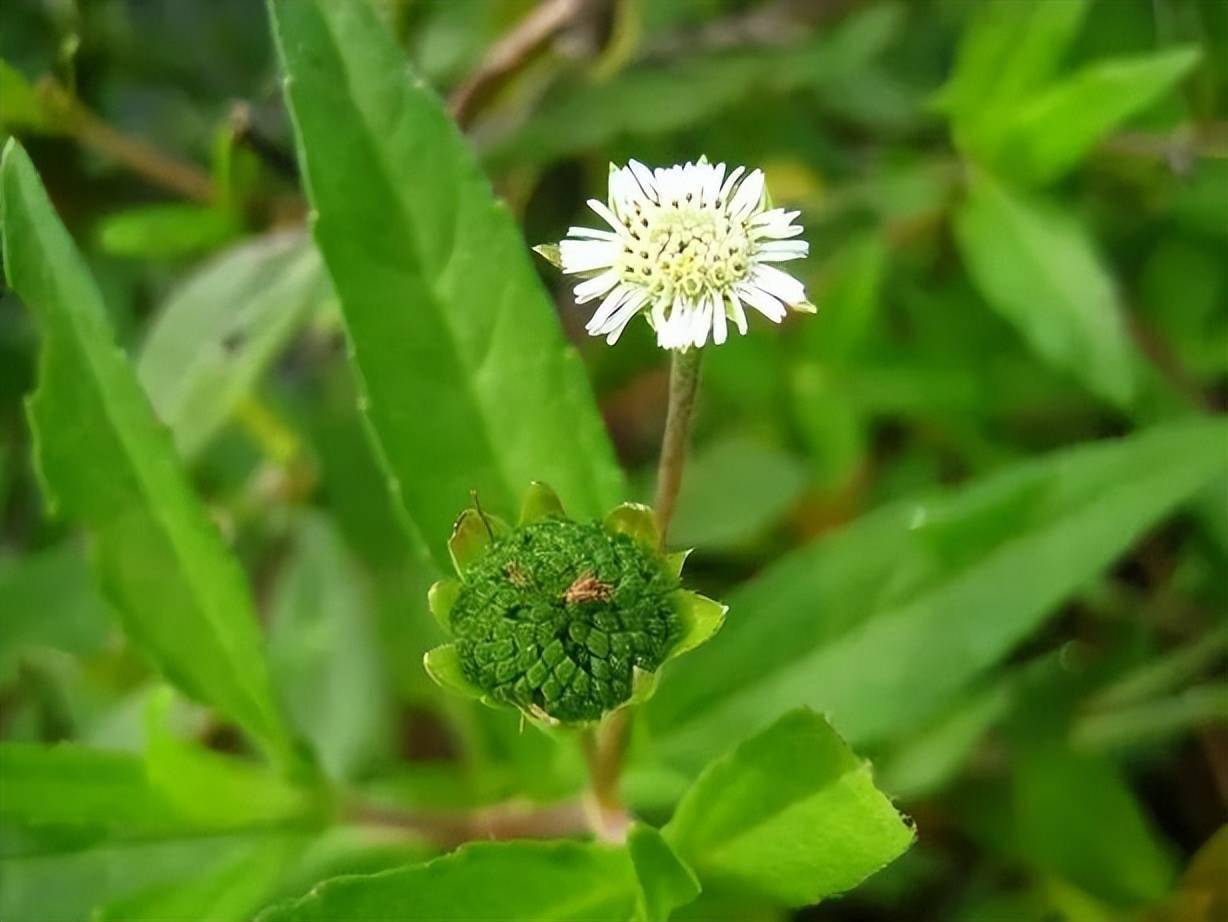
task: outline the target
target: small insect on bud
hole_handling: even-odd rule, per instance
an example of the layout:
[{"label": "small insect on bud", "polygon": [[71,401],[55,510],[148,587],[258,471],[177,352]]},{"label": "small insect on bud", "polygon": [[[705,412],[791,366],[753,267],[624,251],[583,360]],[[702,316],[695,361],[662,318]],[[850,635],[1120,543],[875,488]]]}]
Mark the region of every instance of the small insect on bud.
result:
[{"label": "small insect on bud", "polygon": [[567,519],[556,496],[543,484],[533,484],[515,529],[475,506],[460,515],[448,544],[460,579],[440,581],[430,590],[430,609],[454,641],[427,654],[426,670],[442,685],[492,704],[516,707],[538,723],[581,724],[598,720],[607,712],[643,699],[651,691],[653,673],[668,659],[697,645],[715,632],[723,621],[725,606],[680,588],[679,575],[685,554],[661,554],[650,509],[630,504],[619,507],[603,522],[580,523]]}]

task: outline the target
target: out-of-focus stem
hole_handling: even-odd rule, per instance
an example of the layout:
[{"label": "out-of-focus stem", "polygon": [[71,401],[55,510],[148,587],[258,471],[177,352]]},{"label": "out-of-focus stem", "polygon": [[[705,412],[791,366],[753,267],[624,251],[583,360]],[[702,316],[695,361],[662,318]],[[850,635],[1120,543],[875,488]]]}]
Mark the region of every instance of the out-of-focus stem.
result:
[{"label": "out-of-focus stem", "polygon": [[658,479],[654,507],[661,546],[666,546],[669,527],[673,517],[686,459],[693,413],[700,377],[701,349],[692,348],[673,352],[670,376],[668,409],[658,470]]}]

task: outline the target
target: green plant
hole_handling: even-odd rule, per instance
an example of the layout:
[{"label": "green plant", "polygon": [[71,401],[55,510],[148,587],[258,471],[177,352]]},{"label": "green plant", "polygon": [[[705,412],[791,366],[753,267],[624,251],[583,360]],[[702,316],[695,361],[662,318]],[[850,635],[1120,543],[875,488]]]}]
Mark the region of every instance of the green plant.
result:
[{"label": "green plant", "polygon": [[[0,86],[0,228],[5,278],[0,355],[0,918],[18,920],[706,919],[861,918],[1099,922],[1217,918],[1223,811],[1213,793],[1225,699],[1225,385],[1222,126],[1227,83],[1210,6],[1182,2],[921,4],[541,3],[405,4],[380,0],[269,0],[269,41],[244,51],[255,6],[181,3],[161,26],[137,5],[82,6],[72,23],[23,7],[0,37]],[[126,137],[132,74],[146,68],[186,135]],[[231,40],[208,40],[210,80],[179,86],[204,25],[232,28]],[[114,25],[131,17],[145,30],[182,29],[135,59]],[[253,98],[199,134],[199,112],[238,93]],[[49,23],[87,38],[39,56]],[[162,153],[155,139],[210,159],[209,173]],[[580,186],[606,227],[576,227]],[[580,62],[566,53],[591,32],[602,53]],[[285,92],[262,106],[262,75],[277,72]],[[146,182],[175,197],[151,204]],[[426,85],[455,88],[448,106]]]}]

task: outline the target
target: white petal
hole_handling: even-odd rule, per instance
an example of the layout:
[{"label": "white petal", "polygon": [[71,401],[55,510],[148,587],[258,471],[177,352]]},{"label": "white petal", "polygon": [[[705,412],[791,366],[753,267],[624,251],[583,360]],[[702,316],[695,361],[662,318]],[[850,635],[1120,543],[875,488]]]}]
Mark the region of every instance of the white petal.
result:
[{"label": "white petal", "polygon": [[559,253],[564,273],[571,274],[609,267],[614,264],[620,249],[619,245],[604,241],[578,241],[562,240]]},{"label": "white petal", "polygon": [[787,225],[791,223],[793,219],[800,215],[800,211],[787,211],[782,208],[776,208],[763,212],[753,217],[749,223],[753,226],[758,226],[776,224]]},{"label": "white petal", "polygon": [[745,301],[773,322],[780,322],[786,315],[786,310],[783,304],[774,296],[753,284],[745,284],[739,287],[738,292]]},{"label": "white petal", "polygon": [[742,336],[747,334],[747,322],[743,306],[741,300],[736,292],[732,290],[728,292],[730,307],[730,314],[733,321]]},{"label": "white petal", "polygon": [[605,334],[616,328],[624,325],[630,318],[640,311],[647,298],[647,294],[642,291],[633,291],[629,297],[620,304],[599,324],[589,323],[589,331],[595,335]]},{"label": "white petal", "polygon": [[577,285],[574,290],[574,296],[577,304],[581,304],[603,295],[616,285],[620,279],[617,271],[611,270]]},{"label": "white petal", "polygon": [[801,282],[792,276],[771,266],[765,265],[756,265],[752,272],[752,279],[759,287],[778,298],[788,305],[797,304],[806,301],[805,289]]},{"label": "white petal", "polygon": [[738,166],[727,177],[718,194],[717,201],[723,206],[728,199],[734,185],[738,178],[746,169],[742,166]]},{"label": "white petal", "polygon": [[708,207],[715,206],[720,189],[726,167],[725,163],[720,163],[710,169],[704,185],[703,196],[703,204]]},{"label": "white petal", "polygon": [[586,330],[590,333],[595,333],[628,297],[633,291],[625,285],[617,285],[607,294],[586,324]]},{"label": "white petal", "polygon": [[774,239],[785,239],[795,237],[803,232],[803,227],[799,225],[769,225],[771,226],[751,228],[750,235],[753,239],[769,238]]},{"label": "white petal", "polygon": [[714,300],[713,321],[713,344],[718,345],[723,344],[727,338],[727,323],[726,310],[724,299],[718,294],[713,296]]},{"label": "white petal", "polygon": [[628,161],[628,167],[632,172],[646,196],[650,201],[657,202],[657,187],[650,170],[638,161],[633,159]]},{"label": "white petal", "polygon": [[702,347],[706,342],[712,327],[712,301],[706,298],[697,304],[692,317],[690,332],[691,342],[697,347]]},{"label": "white petal", "polygon": [[632,299],[623,304],[604,326],[600,332],[607,333],[607,343],[612,345],[617,342],[623,331],[631,320],[639,311],[645,299],[641,296],[638,300]]},{"label": "white petal", "polygon": [[810,251],[808,242],[801,240],[770,240],[758,244],[754,249],[754,254],[757,258],[766,253],[790,253],[805,256]]},{"label": "white petal", "polygon": [[764,183],[764,173],[760,170],[756,169],[748,175],[739,187],[729,207],[729,214],[735,218],[743,218],[750,214],[752,210],[758,206],[762,198]]},{"label": "white petal", "polygon": [[618,235],[612,231],[575,226],[568,227],[567,236],[582,239],[591,239],[616,241],[620,239]]},{"label": "white petal", "polygon": [[603,203],[596,199],[588,199],[587,204],[599,215],[617,232],[621,235],[626,235],[627,233],[625,226],[613,212]]}]

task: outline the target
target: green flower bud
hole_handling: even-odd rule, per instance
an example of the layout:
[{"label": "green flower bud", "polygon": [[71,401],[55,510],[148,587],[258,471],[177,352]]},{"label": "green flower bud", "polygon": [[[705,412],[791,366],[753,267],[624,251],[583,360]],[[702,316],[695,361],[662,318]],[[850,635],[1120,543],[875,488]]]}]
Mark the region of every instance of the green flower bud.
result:
[{"label": "green flower bud", "polygon": [[443,580],[430,589],[430,609],[455,641],[426,655],[426,669],[440,684],[491,704],[512,706],[544,724],[582,724],[600,719],[606,712],[646,699],[654,686],[655,671],[667,660],[709,638],[721,625],[726,607],[680,588],[679,575],[685,554],[660,554],[651,510],[631,503],[618,508],[602,523],[579,523],[567,519],[556,496],[543,484],[534,484],[526,497],[519,525],[514,530],[476,509],[467,510],[458,518],[449,546],[461,581]]}]

